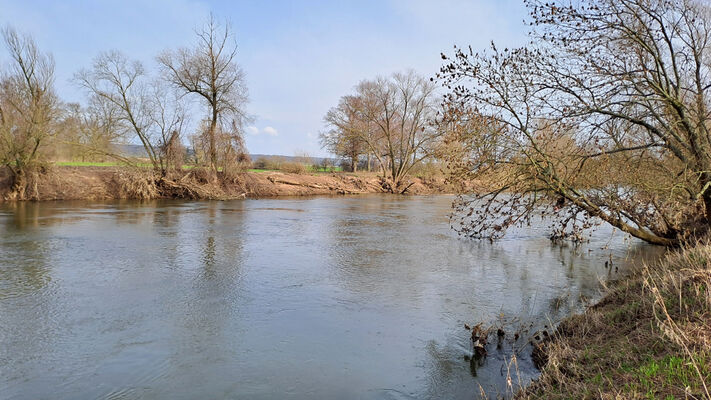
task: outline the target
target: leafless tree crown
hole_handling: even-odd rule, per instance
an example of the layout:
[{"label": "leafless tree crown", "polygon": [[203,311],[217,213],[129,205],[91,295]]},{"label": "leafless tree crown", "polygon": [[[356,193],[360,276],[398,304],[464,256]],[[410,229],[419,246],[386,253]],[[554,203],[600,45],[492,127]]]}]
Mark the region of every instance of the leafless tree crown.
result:
[{"label": "leafless tree crown", "polygon": [[9,27],[2,29],[2,38],[9,55],[10,61],[6,68],[1,71],[0,80],[0,165],[9,169],[13,178],[13,185],[21,197],[24,197],[25,182],[27,172],[38,160],[41,148],[55,132],[55,121],[59,112],[59,102],[54,91],[54,61],[51,55],[41,53],[32,37],[21,34]]},{"label": "leafless tree crown", "polygon": [[554,229],[553,237],[578,236],[581,229],[601,220],[645,241],[672,246],[706,233],[711,222],[711,137],[708,132],[711,82],[711,22],[709,3],[691,0],[599,0],[561,5],[550,2],[527,0],[533,28],[529,47],[502,50],[493,45],[488,52],[478,53],[469,48],[456,48],[453,56],[442,55],[446,62],[437,77],[448,90],[446,118],[452,126],[449,143],[461,143],[458,174],[488,179],[491,190],[485,195],[463,198],[459,205],[467,220],[462,222],[463,232],[473,237],[498,237],[510,226],[528,222],[533,215],[543,211],[557,215],[559,224]]},{"label": "leafless tree crown", "polygon": [[[186,94],[198,96],[208,108],[208,114],[204,120],[208,123],[202,133],[203,138],[207,145],[207,156],[212,167],[217,169],[219,152],[218,145],[228,145],[243,134],[243,127],[249,117],[245,110],[248,99],[248,93],[244,73],[237,62],[237,46],[231,27],[228,23],[221,24],[211,15],[206,24],[196,32],[197,42],[193,47],[164,52],[158,58],[166,78],[174,87]],[[218,143],[219,135],[228,132],[233,138],[226,143]]]},{"label": "leafless tree crown", "polygon": [[432,124],[436,103],[435,84],[411,71],[404,73],[397,73],[388,78],[379,78],[363,81],[356,86],[355,94],[343,96],[338,105],[330,110],[325,117],[328,130],[321,135],[322,143],[328,146],[339,146],[364,148],[375,157],[384,177],[389,180],[393,190],[396,190],[413,167],[431,155],[431,150],[439,136],[439,132]]}]

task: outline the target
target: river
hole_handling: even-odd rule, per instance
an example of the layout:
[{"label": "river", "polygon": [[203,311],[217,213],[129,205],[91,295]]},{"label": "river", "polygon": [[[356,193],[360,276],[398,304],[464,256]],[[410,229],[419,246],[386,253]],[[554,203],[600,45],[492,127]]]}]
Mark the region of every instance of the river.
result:
[{"label": "river", "polygon": [[[171,201],[139,202],[55,202],[0,204],[0,399],[317,399],[472,399],[483,389],[491,396],[506,394],[507,368],[523,385],[536,376],[527,341],[533,333],[599,297],[602,280],[623,273],[631,261],[657,253],[651,248],[604,227],[593,233],[590,243],[579,246],[550,243],[543,225],[513,230],[503,239],[494,243],[461,239],[449,228],[450,196],[405,197],[372,195],[359,197],[328,197],[199,202]],[[472,344],[464,323],[502,324],[507,333],[498,350],[493,339],[486,359],[471,359]],[[528,328],[516,342],[512,332]],[[614,269],[604,266],[612,258]]]}]

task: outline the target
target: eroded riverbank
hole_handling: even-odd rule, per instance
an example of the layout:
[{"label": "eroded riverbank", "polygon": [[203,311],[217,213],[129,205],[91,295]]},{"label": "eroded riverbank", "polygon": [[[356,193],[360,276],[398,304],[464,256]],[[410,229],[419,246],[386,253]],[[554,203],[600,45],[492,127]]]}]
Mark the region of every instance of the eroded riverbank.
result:
[{"label": "eroded riverbank", "polygon": [[[388,191],[379,177],[374,173],[360,173],[356,174],[340,173],[292,174],[275,171],[247,172],[236,174],[228,179],[223,178],[211,179],[200,171],[184,171],[170,179],[164,188],[149,171],[130,168],[112,167],[54,167],[34,177],[27,190],[26,198],[30,200],[94,200],[176,198],[199,199],[229,199],[286,196],[338,195],[355,194],[384,193]],[[407,180],[402,189],[407,188],[404,194],[442,194],[451,193],[455,190],[444,182],[444,178],[434,178],[428,179],[413,177]],[[12,199],[9,183],[9,177],[0,173],[0,200]]]}]

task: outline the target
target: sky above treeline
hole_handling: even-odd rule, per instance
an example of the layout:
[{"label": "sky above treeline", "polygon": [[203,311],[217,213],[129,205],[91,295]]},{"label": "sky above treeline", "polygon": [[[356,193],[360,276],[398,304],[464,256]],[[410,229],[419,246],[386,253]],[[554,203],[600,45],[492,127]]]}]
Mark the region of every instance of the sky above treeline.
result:
[{"label": "sky above treeline", "polygon": [[[10,25],[22,32],[31,34],[42,50],[53,54],[56,62],[56,89],[64,101],[83,103],[86,95],[70,81],[74,73],[90,66],[93,58],[102,51],[117,50],[144,63],[149,71],[157,71],[155,56],[164,49],[191,45],[195,41],[194,32],[212,13],[219,19],[230,21],[238,43],[238,61],[245,72],[250,94],[249,113],[256,117],[245,131],[249,153],[292,155],[305,152],[314,156],[328,155],[318,144],[318,132],[324,129],[323,117],[342,95],[348,94],[359,81],[410,69],[428,77],[434,76],[442,64],[440,52],[451,54],[454,44],[484,50],[492,40],[502,47],[513,47],[525,44],[527,28],[523,23],[527,13],[521,0],[440,0],[262,1],[120,0],[86,1],[70,0],[56,1],[0,0],[0,25]],[[0,52],[0,62],[7,63],[7,55],[3,48]]]}]

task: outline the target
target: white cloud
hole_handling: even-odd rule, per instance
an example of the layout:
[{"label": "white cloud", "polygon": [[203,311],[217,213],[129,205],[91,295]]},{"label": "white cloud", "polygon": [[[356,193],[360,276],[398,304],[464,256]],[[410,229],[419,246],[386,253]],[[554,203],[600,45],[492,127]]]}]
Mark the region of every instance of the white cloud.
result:
[{"label": "white cloud", "polygon": [[246,132],[250,135],[255,136],[262,135],[277,136],[278,134],[278,130],[270,126],[266,126],[265,128],[261,129],[253,125],[250,125],[245,128]]},{"label": "white cloud", "polygon": [[276,136],[278,135],[278,131],[274,128],[270,126],[266,126],[262,131],[262,133],[272,136]]}]

